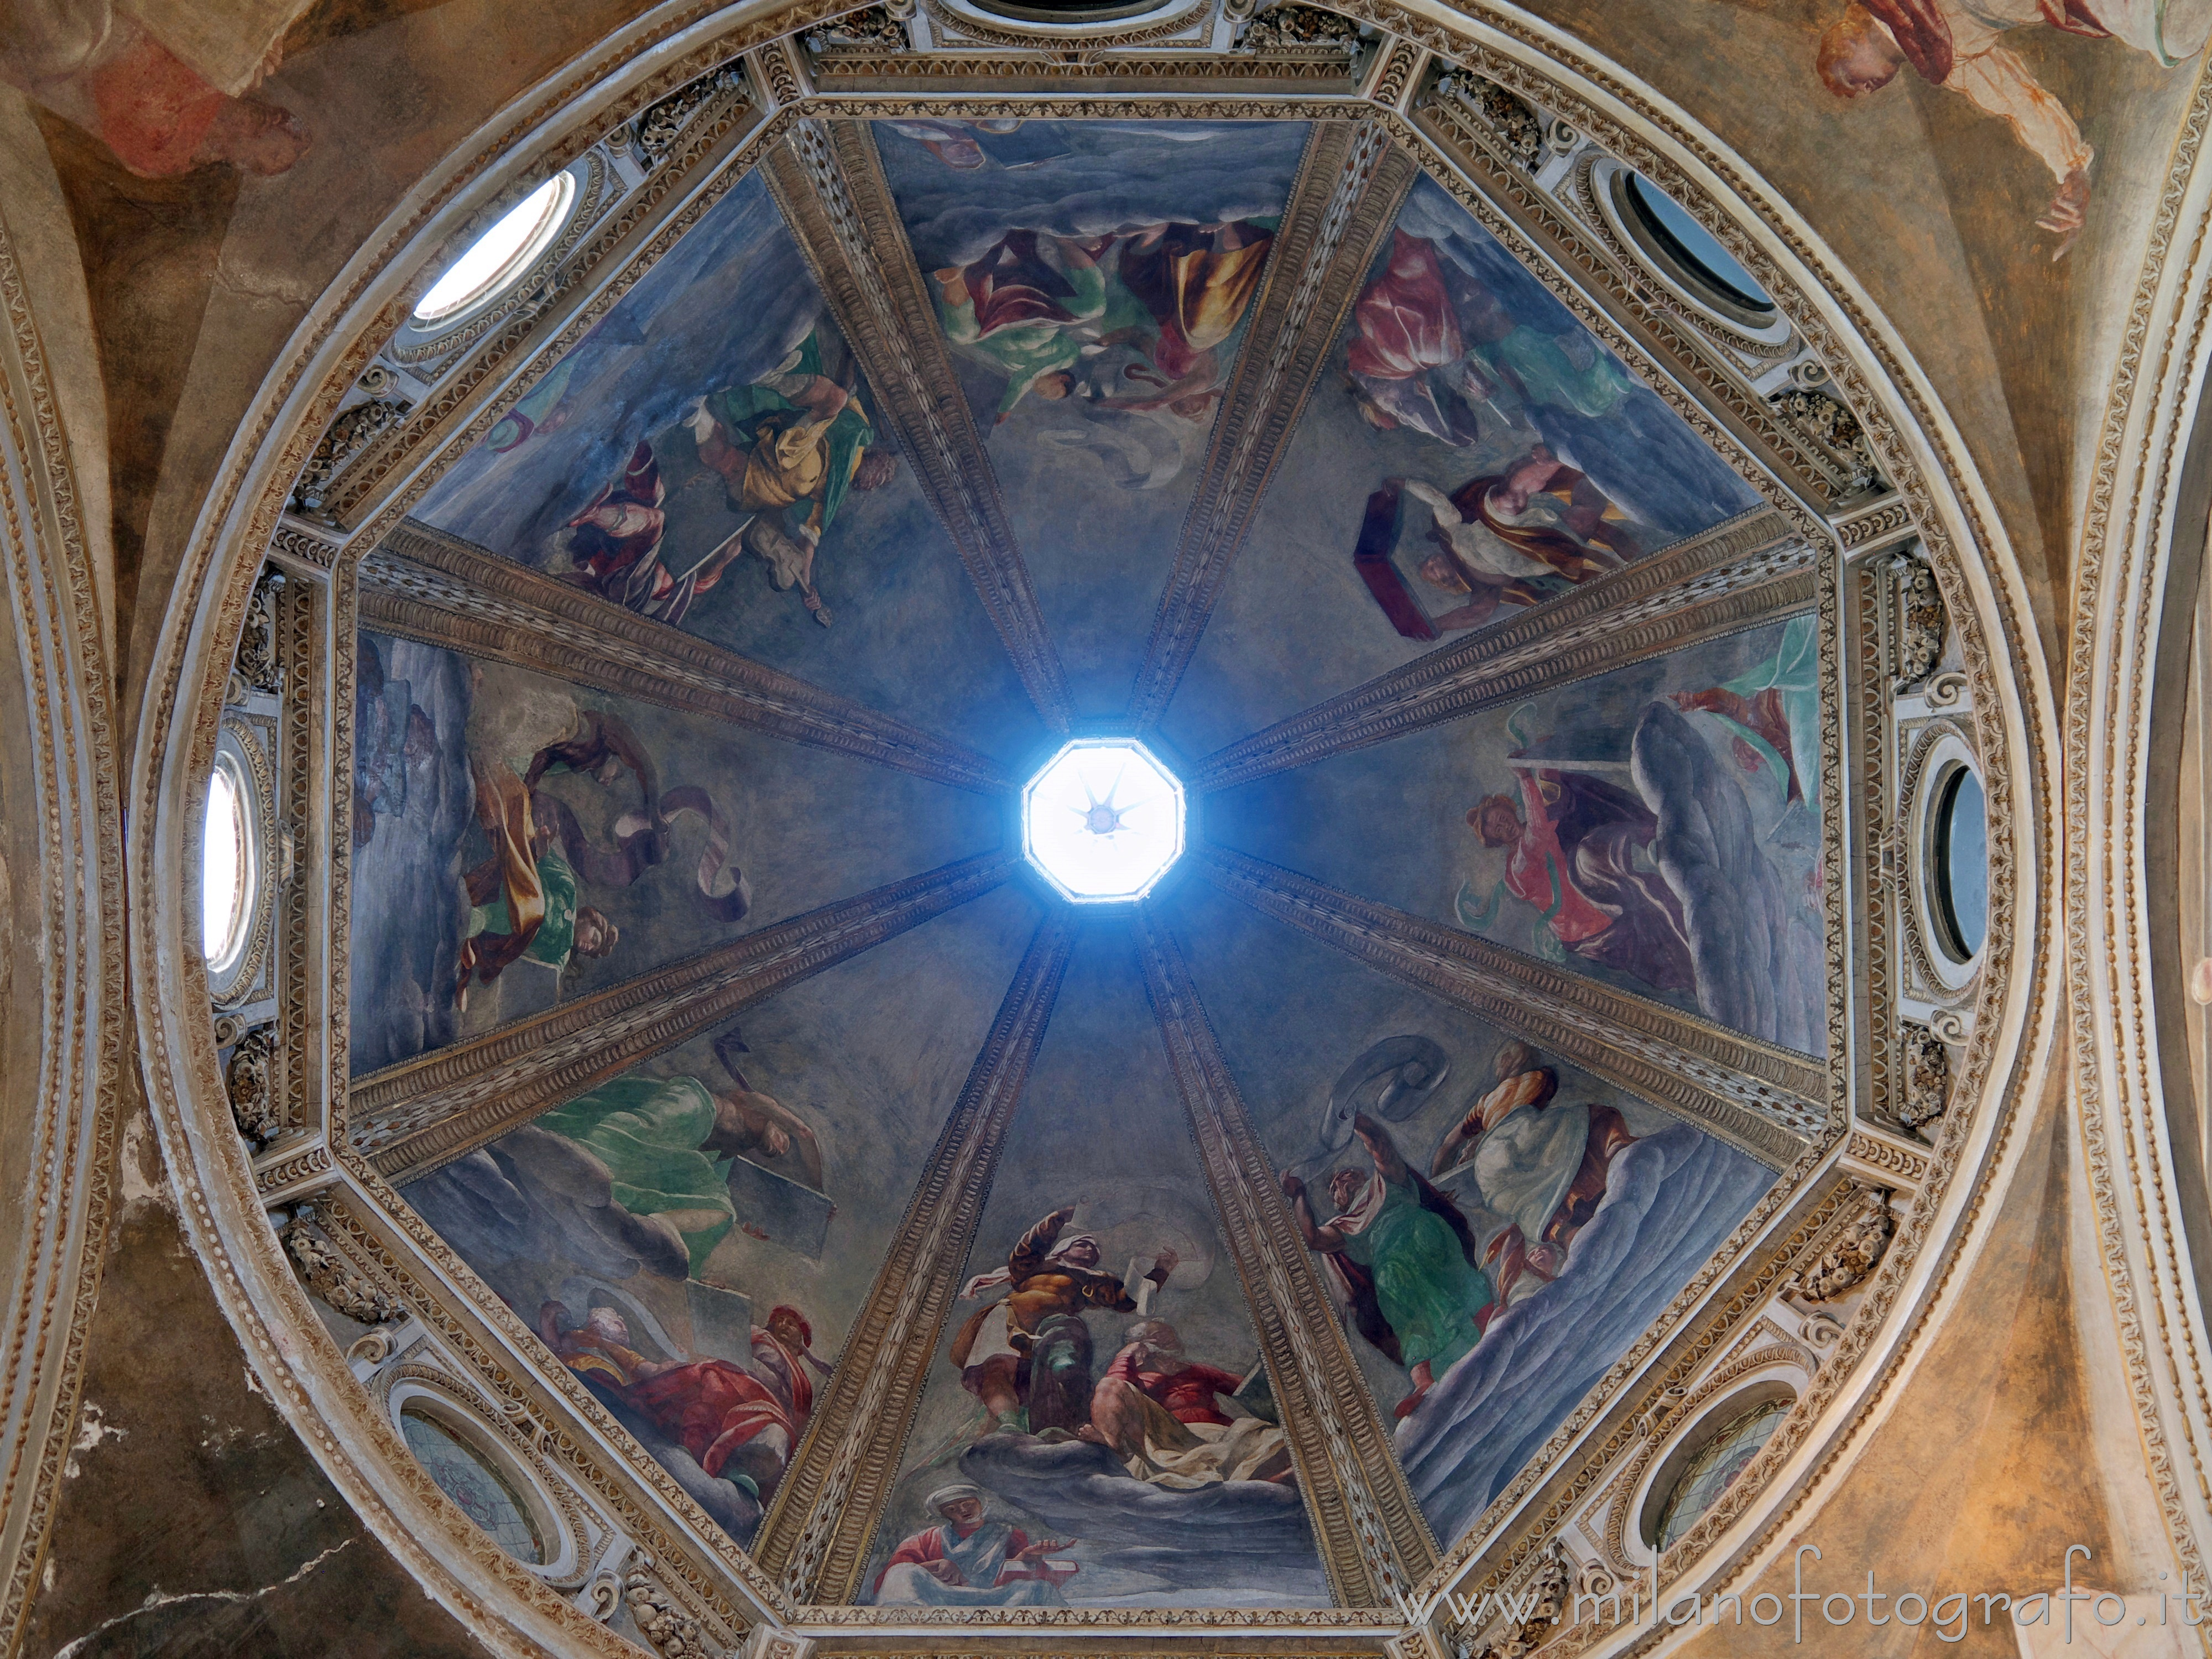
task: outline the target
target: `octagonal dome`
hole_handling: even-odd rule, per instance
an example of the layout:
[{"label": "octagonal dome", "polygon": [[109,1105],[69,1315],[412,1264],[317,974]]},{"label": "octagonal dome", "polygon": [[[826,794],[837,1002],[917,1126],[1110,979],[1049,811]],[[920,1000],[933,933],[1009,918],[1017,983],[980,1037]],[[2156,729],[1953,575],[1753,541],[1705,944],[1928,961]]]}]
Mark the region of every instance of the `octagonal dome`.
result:
[{"label": "octagonal dome", "polygon": [[[1237,1610],[1307,1629],[1436,1596],[1567,1445],[1650,1382],[1668,1335],[1705,1320],[1700,1354],[1818,1316],[1764,1286],[1847,1224],[1876,1227],[1835,1182],[1845,1122],[1829,1051],[1847,1027],[1838,711],[1879,678],[1820,625],[1830,558],[1774,468],[1818,462],[1839,516],[1891,501],[1856,451],[1750,456],[1560,274],[1611,270],[1515,228],[1468,181],[1472,124],[1516,108],[1437,73],[1422,82],[1425,125],[1158,118],[1157,106],[1100,106],[1098,119],[974,117],[957,104],[895,120],[824,103],[693,194],[635,194],[632,143],[750,119],[764,82],[709,77],[586,156],[574,259],[643,249],[620,271],[548,278],[470,383],[489,401],[440,426],[447,404],[395,400],[425,459],[401,488],[349,463],[314,483],[314,524],[375,525],[326,577],[359,623],[332,668],[352,700],[331,929],[345,965],[345,1163],[322,1191],[271,1203],[303,1263],[382,1249],[411,1265],[407,1295],[467,1307],[476,1348],[427,1316],[392,1363],[489,1376],[482,1354],[580,1452],[665,1504],[650,1526],[573,1483],[529,1510],[578,1559],[592,1525],[653,1557],[744,1549],[794,1605],[836,1604],[862,1624],[988,1608]],[[390,383],[471,374],[506,333],[385,360]],[[1761,386],[1823,385],[1783,313],[1754,345]],[[1632,1477],[1577,1487],[1576,1537],[1623,1538]],[[1893,553],[1849,569],[1853,605],[1908,604]],[[1316,85],[1366,50],[1354,31],[1295,44]],[[1543,188],[1612,167],[1584,125],[1527,112],[1586,162]],[[264,600],[278,637],[310,634],[298,568]],[[325,1285],[330,1325],[350,1342],[380,1309]],[[1760,1407],[1796,1399],[1814,1364],[1760,1374]],[[521,1504],[569,1477],[498,1463]],[[658,233],[592,216],[687,203]],[[1905,1144],[1901,1104],[1869,1109],[1869,1134]],[[1718,1522],[1667,1510],[1690,1550]],[[1960,659],[1940,625],[1923,676]]]}]

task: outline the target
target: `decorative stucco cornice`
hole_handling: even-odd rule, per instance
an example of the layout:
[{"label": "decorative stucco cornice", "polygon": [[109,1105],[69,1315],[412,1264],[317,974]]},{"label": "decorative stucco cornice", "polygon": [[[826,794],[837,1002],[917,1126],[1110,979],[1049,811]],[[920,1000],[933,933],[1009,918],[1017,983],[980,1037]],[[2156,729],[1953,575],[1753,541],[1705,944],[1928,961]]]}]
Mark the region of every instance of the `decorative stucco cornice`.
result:
[{"label": "decorative stucco cornice", "polygon": [[1147,991],[1227,1241],[1235,1259],[1291,1445],[1323,1563],[1340,1602],[1405,1606],[1435,1561],[1437,1549],[1390,1447],[1389,1437],[1312,1262],[1299,1239],[1286,1200],[1222,1054],[1175,941],[1149,905],[1139,911],[1136,933]]},{"label": "decorative stucco cornice", "polygon": [[1353,896],[1242,854],[1207,846],[1189,855],[1198,873],[1228,894],[1417,988],[1531,1039],[1540,1048],[1687,1120],[1778,1170],[1789,1167],[1830,1125],[1826,1069],[1814,1060],[1528,957],[1476,937]]},{"label": "decorative stucco cornice", "polygon": [[795,1603],[850,1601],[858,1589],[869,1545],[896,1478],[898,1458],[917,1409],[945,1318],[962,1277],[1006,1135],[1053,1010],[1073,946],[1077,925],[1072,909],[1060,906],[1040,926],[933,1152],[864,1308],[855,1319],[828,1395],[781,1483],[754,1544],[753,1557]]},{"label": "decorative stucco cornice", "polygon": [[124,894],[113,671],[107,660],[94,550],[104,529],[86,523],[64,410],[33,309],[34,292],[7,223],[0,219],[0,562],[13,648],[0,647],[15,682],[0,698],[0,738],[25,750],[16,757],[27,792],[8,809],[33,853],[30,866],[0,871],[0,908],[14,939],[37,938],[39,949],[18,953],[12,971],[40,981],[6,1000],[9,1013],[36,1007],[35,1030],[17,1034],[27,1063],[0,1079],[0,1128],[15,1151],[20,1183],[1,1218],[0,1256],[16,1264],[0,1340],[0,1653],[17,1650],[76,1426],[86,1341],[100,1279],[109,1220],[124,1029]]},{"label": "decorative stucco cornice", "polygon": [[1170,702],[1342,323],[1418,170],[1378,124],[1316,123],[1268,258],[1267,273],[1220,408],[1130,705],[1130,720],[1140,732],[1157,725]]},{"label": "decorative stucco cornice", "polygon": [[[376,518],[422,459],[471,426],[517,368],[549,347],[560,349],[580,327],[587,327],[634,279],[641,259],[649,264],[663,239],[672,242],[701,210],[702,181],[710,202],[737,171],[732,166],[763,113],[736,91],[718,93],[712,109],[686,127],[677,150],[584,236],[561,268],[549,276],[542,302],[518,306],[439,377],[428,397],[400,408],[345,465],[316,510],[331,524],[356,529]],[[580,136],[538,158],[534,176],[549,178],[585,149]],[[653,100],[641,91],[628,112],[634,114]],[[654,85],[653,96],[674,88]]]},{"label": "decorative stucco cornice", "polygon": [[860,122],[807,118],[793,125],[787,143],[768,154],[763,169],[841,330],[851,343],[923,489],[958,550],[983,605],[1033,702],[1049,729],[1066,731],[1073,708],[1067,686],[980,432],[976,428],[868,129]]},{"label": "decorative stucco cornice", "polygon": [[996,761],[666,625],[643,617],[465,542],[410,520],[360,562],[361,622],[372,628],[677,709],[705,714],[781,738],[854,756],[961,788],[991,793],[1012,789],[1012,778]]},{"label": "decorative stucco cornice", "polygon": [[1777,512],[1761,511],[1729,522],[1607,577],[1583,586],[1469,641],[1446,646],[1213,753],[1187,780],[1194,792],[1217,791],[1457,719],[1481,708],[1664,655],[1810,605],[1817,599],[1817,555]]},{"label": "decorative stucco cornice", "polygon": [[893,884],[749,934],[728,945],[359,1079],[349,1093],[349,1140],[395,1187],[422,1176],[640,1061],[673,1047],[784,988],[997,887],[1012,873],[1012,856],[994,852]]}]

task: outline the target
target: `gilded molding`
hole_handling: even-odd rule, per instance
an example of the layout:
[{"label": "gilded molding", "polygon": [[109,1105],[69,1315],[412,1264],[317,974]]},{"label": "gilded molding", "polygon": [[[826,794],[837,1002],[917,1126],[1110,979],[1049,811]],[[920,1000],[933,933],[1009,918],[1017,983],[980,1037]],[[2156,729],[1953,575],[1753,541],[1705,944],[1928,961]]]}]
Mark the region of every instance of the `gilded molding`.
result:
[{"label": "gilded molding", "polygon": [[1175,941],[1148,905],[1138,911],[1137,938],[1147,992],[1279,1401],[1322,1561],[1340,1603],[1410,1607],[1413,1590],[1434,1564],[1437,1549],[1391,1449],[1390,1440],[1314,1266],[1304,1249],[1278,1179],[1223,1057]]},{"label": "gilded molding", "polygon": [[411,520],[360,562],[360,618],[368,627],[684,711],[702,714],[784,739],[841,752],[968,790],[994,794],[1012,789],[1012,780],[1001,765],[980,753],[661,623],[646,618]]},{"label": "gilded molding", "polygon": [[[971,53],[842,54],[823,62],[819,105],[839,114],[878,113],[848,103],[899,88],[911,94],[927,93],[930,82],[1002,100],[1008,86],[1036,94],[1076,93],[1079,88],[1097,96],[1127,91],[1236,94],[1243,87],[1267,94],[1303,90],[1309,97],[1344,98],[1352,93],[1351,63],[1342,58],[1271,58],[1115,54],[1045,57],[978,51]],[[1097,106],[1054,108],[1029,104],[1041,114],[1078,116],[1097,113]],[[1287,104],[1274,118],[1308,118],[1318,111]],[[1186,104],[1174,112],[1194,114]],[[1372,115],[1371,105],[1358,112]],[[902,106],[921,112],[910,101]]]},{"label": "gilded molding", "polygon": [[[656,1574],[733,1647],[769,1594],[758,1574],[659,1463],[639,1448],[572,1371],[544,1352],[535,1333],[496,1299],[392,1192],[370,1176],[368,1191],[338,1190],[317,1197],[313,1210],[321,1243],[352,1274],[377,1286],[430,1335],[440,1359],[473,1382],[502,1418],[538,1418],[537,1449],[591,1497],[626,1537],[657,1558]],[[372,1433],[398,1452],[388,1475],[396,1487],[422,1498],[441,1515],[447,1512],[429,1474],[406,1449],[383,1399],[366,1392]],[[538,1577],[495,1548],[485,1556],[504,1583],[527,1595],[542,1586]],[[503,1352],[488,1346],[483,1327],[456,1316],[445,1300],[457,1294],[474,1303],[475,1316],[488,1322]],[[635,1649],[595,1627],[591,1650],[610,1659],[634,1658]],[[753,1605],[742,1611],[728,1593],[733,1583]],[[718,1581],[702,1554],[720,1565],[727,1581]],[[672,1519],[690,1530],[690,1539],[669,1524]]]},{"label": "gilded molding", "polygon": [[82,513],[70,444],[26,279],[7,224],[0,220],[0,580],[4,580],[25,726],[15,733],[38,800],[34,814],[17,802],[37,850],[34,863],[0,873],[0,909],[11,911],[14,928],[41,939],[40,949],[15,971],[40,974],[33,1065],[3,1080],[9,1128],[22,1152],[27,1183],[12,1194],[6,1222],[18,1273],[7,1291],[6,1341],[0,1341],[0,1651],[13,1651],[23,1626],[76,1423],[86,1340],[102,1275],[110,1218],[124,1029],[125,904],[121,840],[124,762],[116,750],[113,672],[106,661],[94,548]]},{"label": "gilded molding", "polygon": [[1902,499],[1892,494],[1854,507],[1834,520],[1835,536],[1846,551],[1853,554],[1913,532],[1916,527],[1909,508]]},{"label": "gilded molding", "polygon": [[1893,1188],[1915,1188],[1926,1180],[1931,1160],[1924,1146],[1908,1146],[1900,1139],[1866,1126],[1853,1126],[1838,1166],[1870,1185],[1885,1185]]},{"label": "gilded molding", "polygon": [[1066,731],[1073,708],[1064,673],[1003,502],[989,457],[954,371],[935,313],[867,128],[859,122],[809,119],[794,125],[787,143],[764,157],[763,173],[840,327],[850,342],[923,489],[952,540],[1030,696],[1049,729]]},{"label": "gilded molding", "polygon": [[899,1455],[921,1400],[943,1325],[960,1283],[1012,1115],[1019,1103],[1070,957],[1078,923],[1071,908],[1060,906],[1039,927],[927,1163],[864,1308],[854,1319],[835,1376],[754,1541],[753,1558],[795,1603],[850,1601],[858,1589],[870,1543],[896,1481]]},{"label": "gilded molding", "polygon": [[1218,791],[1457,719],[1483,708],[1592,677],[1755,626],[1816,601],[1818,556],[1776,513],[1759,511],[1562,595],[1469,641],[1448,645],[1217,751],[1202,761],[1186,781],[1194,792]]},{"label": "gilded molding", "polygon": [[1418,170],[1378,124],[1316,123],[1282,216],[1261,289],[1220,407],[1129,706],[1129,717],[1139,732],[1153,728],[1167,710],[1327,357]]},{"label": "gilded molding", "polygon": [[994,852],[946,866],[743,936],[723,946],[356,1080],[349,1095],[349,1143],[396,1187],[418,1178],[645,1059],[674,1047],[768,996],[983,894],[1006,880],[1014,860]]},{"label": "gilded molding", "polygon": [[1775,1170],[1788,1169],[1830,1126],[1826,1068],[1818,1062],[1521,955],[1473,935],[1359,898],[1272,865],[1221,848],[1200,847],[1188,854],[1200,875],[1231,896],[1429,994],[1517,1033],[1608,1082],[1683,1117]]}]

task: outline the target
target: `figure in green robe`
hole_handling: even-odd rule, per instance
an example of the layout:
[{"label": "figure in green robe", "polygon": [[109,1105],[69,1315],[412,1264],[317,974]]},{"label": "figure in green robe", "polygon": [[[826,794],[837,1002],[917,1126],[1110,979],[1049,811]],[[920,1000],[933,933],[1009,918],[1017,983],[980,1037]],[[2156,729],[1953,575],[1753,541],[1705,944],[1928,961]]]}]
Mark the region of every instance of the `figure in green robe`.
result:
[{"label": "figure in green robe", "polygon": [[1362,1113],[1352,1127],[1373,1163],[1371,1176],[1348,1167],[1333,1172],[1328,1185],[1338,1212],[1325,1225],[1315,1218],[1303,1181],[1286,1172],[1281,1179],[1304,1243],[1327,1262],[1361,1335],[1412,1374],[1415,1391],[1396,1408],[1401,1418],[1412,1410],[1441,1373],[1474,1348],[1483,1331],[1483,1316],[1497,1299],[1490,1279],[1479,1264],[1476,1244],[1465,1217],[1450,1198],[1408,1166],[1381,1124]]},{"label": "figure in green robe", "polygon": [[700,568],[716,572],[741,548],[763,558],[779,589],[797,586],[818,620],[827,621],[811,580],[815,553],[850,490],[879,489],[895,476],[896,456],[875,444],[875,431],[855,386],[843,386],[823,373],[820,337],[811,331],[777,368],[754,383],[717,390],[702,398],[688,422],[702,463],[724,479],[731,510],[748,515],[746,521]]},{"label": "figure in green robe", "polygon": [[1683,710],[1715,714],[1733,727],[1747,771],[1770,764],[1784,783],[1784,805],[1817,802],[1819,784],[1820,665],[1815,617],[1808,612],[1787,623],[1776,653],[1720,685],[1700,690],[1673,693],[1670,699]]},{"label": "figure in green robe", "polygon": [[787,1158],[793,1176],[818,1188],[822,1178],[820,1152],[811,1128],[775,1098],[752,1090],[739,1078],[733,1093],[718,1093],[696,1077],[656,1078],[632,1073],[605,1083],[535,1120],[537,1127],[562,1136],[592,1153],[610,1172],[612,1199],[636,1216],[657,1219],[681,1238],[694,1276],[738,1222],[727,1182],[732,1161],[741,1157],[772,1170]]}]

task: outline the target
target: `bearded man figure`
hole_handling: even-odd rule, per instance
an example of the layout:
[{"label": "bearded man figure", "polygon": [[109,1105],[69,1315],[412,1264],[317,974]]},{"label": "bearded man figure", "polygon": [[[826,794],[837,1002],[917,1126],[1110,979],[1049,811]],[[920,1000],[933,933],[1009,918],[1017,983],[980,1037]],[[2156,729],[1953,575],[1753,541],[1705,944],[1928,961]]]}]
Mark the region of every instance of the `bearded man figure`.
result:
[{"label": "bearded man figure", "polygon": [[[1120,1276],[1099,1270],[1103,1252],[1097,1239],[1087,1232],[1060,1237],[1074,1206],[1055,1210],[1025,1232],[1010,1254],[1006,1267],[976,1275],[962,1288],[962,1300],[973,1299],[1001,1285],[1010,1292],[970,1315],[955,1337],[950,1359],[961,1369],[963,1386],[981,1401],[996,1428],[1033,1431],[1050,1425],[1074,1430],[1086,1419],[1089,1402],[1086,1373],[1079,1411],[1063,1379],[1057,1394],[1072,1407],[1054,1424],[1039,1424],[1024,1407],[1034,1390],[1034,1357],[1049,1322],[1077,1320],[1086,1308],[1112,1312],[1135,1312],[1137,1303]],[[1163,1249],[1144,1279],[1164,1287],[1180,1259],[1173,1249]]]},{"label": "bearded man figure", "polygon": [[1289,1481],[1293,1469],[1286,1437],[1280,1428],[1254,1415],[1233,1417],[1222,1408],[1220,1396],[1237,1397],[1243,1378],[1188,1358],[1176,1328],[1163,1320],[1145,1320],[1130,1328],[1129,1339],[1092,1392],[1088,1438],[1105,1444],[1121,1456],[1133,1478],[1175,1489],[1189,1489],[1227,1480]]}]

